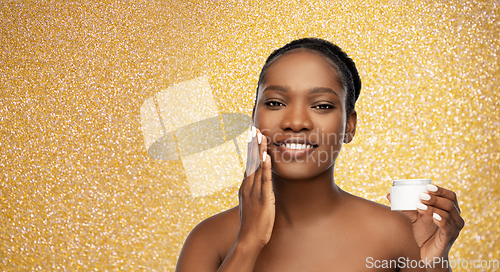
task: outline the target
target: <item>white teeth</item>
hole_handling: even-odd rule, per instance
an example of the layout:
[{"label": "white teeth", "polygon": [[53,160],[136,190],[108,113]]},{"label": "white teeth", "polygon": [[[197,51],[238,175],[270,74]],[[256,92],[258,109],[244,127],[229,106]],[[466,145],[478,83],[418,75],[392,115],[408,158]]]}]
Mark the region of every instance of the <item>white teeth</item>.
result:
[{"label": "white teeth", "polygon": [[309,149],[314,148],[311,145],[307,144],[308,145],[304,144],[287,143],[285,144],[284,144],[279,145],[288,149],[299,150],[305,149]]}]

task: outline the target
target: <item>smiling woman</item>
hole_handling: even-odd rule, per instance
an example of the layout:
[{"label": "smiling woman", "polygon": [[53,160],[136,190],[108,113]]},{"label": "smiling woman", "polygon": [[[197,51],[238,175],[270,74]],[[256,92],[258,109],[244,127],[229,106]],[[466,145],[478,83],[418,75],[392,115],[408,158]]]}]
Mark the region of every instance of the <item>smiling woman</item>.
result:
[{"label": "smiling woman", "polygon": [[[239,206],[209,218],[198,225],[187,238],[178,261],[177,271],[350,271],[371,270],[366,260],[385,260],[394,263],[401,258],[417,262],[436,258],[447,259],[449,250],[464,225],[455,194],[449,190],[432,185],[423,198],[419,210],[405,213],[391,211],[388,207],[351,195],[338,187],[334,177],[335,163],[343,144],[351,143],[356,131],[357,115],[354,105],[359,95],[361,84],[354,63],[340,48],[324,40],[310,38],[294,41],[275,51],[266,62],[260,76],[252,119],[254,123],[249,139],[247,171],[239,192]],[[448,271],[447,267],[424,266],[420,270]],[[409,267],[386,267],[387,271],[405,270]]]}]

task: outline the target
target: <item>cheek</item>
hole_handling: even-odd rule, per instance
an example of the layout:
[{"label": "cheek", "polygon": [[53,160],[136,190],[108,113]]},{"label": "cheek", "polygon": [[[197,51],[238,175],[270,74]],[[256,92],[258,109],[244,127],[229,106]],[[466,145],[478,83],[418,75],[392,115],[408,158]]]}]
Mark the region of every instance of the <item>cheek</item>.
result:
[{"label": "cheek", "polygon": [[327,125],[329,126],[322,126],[319,130],[319,143],[325,145],[332,145],[337,146],[342,144],[344,139],[344,134],[345,130],[343,122],[340,120],[332,120],[330,124]]},{"label": "cheek", "polygon": [[259,118],[263,116],[260,116],[256,115],[254,119],[254,126],[259,129],[262,134],[268,138],[268,142],[270,140],[269,136],[273,133],[273,129],[275,129],[276,128],[275,119],[274,120],[271,118]]},{"label": "cheek", "polygon": [[260,109],[258,106],[254,112],[254,116],[253,121],[254,125],[258,128],[263,132],[265,132],[264,129],[270,130],[273,126],[275,126],[277,118],[264,109]]}]

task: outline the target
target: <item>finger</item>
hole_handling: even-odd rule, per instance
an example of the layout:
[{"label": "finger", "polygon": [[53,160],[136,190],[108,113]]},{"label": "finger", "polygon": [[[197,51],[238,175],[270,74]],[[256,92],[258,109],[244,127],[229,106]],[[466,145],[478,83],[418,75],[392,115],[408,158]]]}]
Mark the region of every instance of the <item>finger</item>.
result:
[{"label": "finger", "polygon": [[461,213],[461,210],[460,210],[457,198],[456,193],[450,190],[437,186],[433,184],[428,184],[427,186],[427,190],[429,194],[443,197],[448,199],[452,201],[455,205],[460,213]]},{"label": "finger", "polygon": [[391,204],[391,195],[389,192],[386,196],[386,197]]},{"label": "finger", "polygon": [[446,212],[439,209],[434,209],[434,211],[432,215],[433,219],[433,222],[438,226],[439,232],[438,238],[442,250],[446,250],[449,244],[450,244],[450,240],[452,236],[453,228],[451,223],[450,225],[450,219],[451,221],[450,215]]},{"label": "finger", "polygon": [[422,193],[421,196],[421,200],[423,204],[437,208],[445,211],[449,213],[454,222],[458,229],[462,229],[464,225],[464,221],[462,217],[461,218],[460,213],[454,202],[447,198],[439,197],[440,196],[431,195],[427,193]]},{"label": "finger", "polygon": [[[442,220],[446,220],[451,227],[450,235],[455,239],[458,237],[459,232],[461,228],[459,227],[452,217],[449,212],[446,211],[433,206],[428,206],[422,203],[418,203],[417,206],[417,212],[423,215],[421,216],[427,218],[432,218],[432,220],[439,228],[439,225],[435,222],[441,218]],[[438,214],[439,216],[440,217],[436,218],[435,214]]]},{"label": "finger", "polygon": [[420,194],[420,196],[421,202],[429,206],[432,206],[451,213],[453,211],[458,212],[455,207],[454,202],[449,199],[430,194],[426,192],[424,192]]},{"label": "finger", "polygon": [[261,195],[262,171],[262,167],[259,166],[255,172],[255,176],[253,180],[253,184],[252,193],[253,195],[260,196]]},{"label": "finger", "polygon": [[[263,135],[259,129],[257,129],[257,137],[259,145],[259,148],[260,154],[263,154],[264,151],[267,151],[267,143],[268,145],[267,137]],[[261,161],[263,157],[261,155],[260,157]]]},{"label": "finger", "polygon": [[269,154],[268,155],[266,150],[263,154],[263,170],[262,191],[262,195],[265,200],[272,199],[274,199],[274,194],[272,182],[272,173],[271,169],[272,167],[271,158]]},{"label": "finger", "polygon": [[240,204],[242,199],[241,200],[242,195],[248,195],[252,190],[254,182],[255,176],[255,172],[247,176],[245,174],[245,178],[243,180],[239,190],[239,198]]},{"label": "finger", "polygon": [[[264,196],[269,194],[269,183],[271,183],[271,191],[272,189],[272,180],[271,165],[271,161],[270,156],[267,152],[267,147],[268,141],[267,137],[263,136],[262,138],[262,142],[260,147],[262,159],[262,169],[263,171],[262,176],[262,180],[261,182],[263,187],[262,190],[262,195]],[[265,187],[268,186],[267,188]]]},{"label": "finger", "polygon": [[259,158],[261,159],[261,166],[262,168],[262,163],[264,159],[265,155],[264,157],[263,155],[265,151],[267,154],[268,146],[268,140],[266,136],[262,134],[260,130],[258,130],[258,136],[260,144],[259,146],[260,154]]},{"label": "finger", "polygon": [[[464,219],[460,215],[460,211],[453,200],[437,195],[432,194],[432,191],[427,193],[422,193],[420,196],[421,202],[429,206],[432,206],[445,211],[449,213],[455,224],[460,231],[465,224]],[[454,194],[452,191],[446,190]],[[437,186],[433,185],[434,187],[438,188]],[[442,188],[440,189],[447,190]],[[435,188],[430,188],[433,189]]]}]

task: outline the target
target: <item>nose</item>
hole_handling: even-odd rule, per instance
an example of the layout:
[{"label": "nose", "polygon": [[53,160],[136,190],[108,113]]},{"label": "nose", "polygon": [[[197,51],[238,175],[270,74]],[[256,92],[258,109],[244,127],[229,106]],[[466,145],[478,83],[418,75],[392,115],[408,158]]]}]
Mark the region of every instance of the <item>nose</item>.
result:
[{"label": "nose", "polygon": [[308,131],[313,129],[313,123],[310,117],[310,113],[309,108],[304,105],[288,105],[287,110],[284,115],[284,117],[280,125],[281,129],[285,131],[287,130],[291,130],[294,132],[300,132],[304,130]]}]

